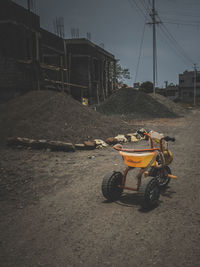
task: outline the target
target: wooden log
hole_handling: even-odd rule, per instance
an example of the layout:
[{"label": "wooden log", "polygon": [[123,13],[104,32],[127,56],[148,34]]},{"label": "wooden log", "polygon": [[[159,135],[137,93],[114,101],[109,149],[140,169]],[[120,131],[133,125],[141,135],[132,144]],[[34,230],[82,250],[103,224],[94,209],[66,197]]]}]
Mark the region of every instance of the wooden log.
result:
[{"label": "wooden log", "polygon": [[75,148],[73,144],[60,141],[56,141],[40,140],[28,139],[30,138],[13,137],[15,138],[8,138],[7,141],[7,145],[12,146],[19,146],[30,147],[36,149],[50,149],[53,151],[67,151],[65,152],[71,151],[75,151]]},{"label": "wooden log", "polygon": [[106,143],[110,145],[113,145],[118,143],[118,140],[117,139],[113,137],[110,137],[106,139]]},{"label": "wooden log", "polygon": [[85,149],[90,150],[92,150],[96,148],[96,143],[93,141],[84,141]]},{"label": "wooden log", "polygon": [[75,150],[75,148],[73,144],[72,143],[68,143],[60,141],[49,141],[48,144],[48,148],[49,148],[53,151],[64,151],[68,152],[69,151],[74,152]]},{"label": "wooden log", "polygon": [[75,149],[80,150],[85,150],[86,148],[84,144],[75,144]]}]

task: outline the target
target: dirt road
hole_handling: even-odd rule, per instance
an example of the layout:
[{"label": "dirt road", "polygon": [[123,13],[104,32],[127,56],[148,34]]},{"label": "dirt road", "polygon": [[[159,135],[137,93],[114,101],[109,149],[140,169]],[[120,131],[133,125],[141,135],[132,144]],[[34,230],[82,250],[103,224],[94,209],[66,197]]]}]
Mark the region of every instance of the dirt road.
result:
[{"label": "dirt road", "polygon": [[[101,187],[102,177],[111,170],[122,170],[124,165],[118,153],[110,148],[86,152],[66,153],[60,153],[2,148],[0,152],[1,166],[0,188],[1,192],[0,253],[0,266],[7,266],[88,266],[141,266],[176,267],[188,266],[196,267],[200,265],[200,173],[199,169],[200,145],[199,139],[200,125],[200,111],[192,111],[185,119],[161,120],[153,125],[147,123],[143,126],[164,132],[166,135],[175,136],[178,141],[170,146],[175,158],[171,167],[173,171],[179,178],[171,181],[168,188],[161,196],[159,205],[156,209],[146,212],[140,208],[136,194],[125,192],[121,199],[114,203],[107,203],[101,193]],[[130,173],[129,182],[135,181]]]}]

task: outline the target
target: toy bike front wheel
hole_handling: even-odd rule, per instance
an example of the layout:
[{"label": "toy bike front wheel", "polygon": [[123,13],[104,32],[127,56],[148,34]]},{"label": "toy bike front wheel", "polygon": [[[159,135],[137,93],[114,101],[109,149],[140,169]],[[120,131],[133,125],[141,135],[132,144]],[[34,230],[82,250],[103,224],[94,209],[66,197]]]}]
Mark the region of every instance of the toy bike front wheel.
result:
[{"label": "toy bike front wheel", "polygon": [[122,185],[123,176],[121,172],[118,172],[114,171],[104,176],[102,183],[102,193],[105,198],[110,201],[115,201],[119,199],[123,191],[123,189],[118,186],[121,185]]},{"label": "toy bike front wheel", "polygon": [[165,167],[160,169],[152,168],[150,172],[150,176],[156,177],[160,188],[163,189],[167,186],[170,181],[170,177],[169,179],[168,174],[171,174],[171,168],[170,170],[169,166],[165,166]]},{"label": "toy bike front wheel", "polygon": [[142,207],[145,208],[152,208],[157,206],[159,202],[160,192],[160,191],[157,179],[154,177],[150,177],[150,176],[143,179],[140,187],[138,191],[138,197]]}]

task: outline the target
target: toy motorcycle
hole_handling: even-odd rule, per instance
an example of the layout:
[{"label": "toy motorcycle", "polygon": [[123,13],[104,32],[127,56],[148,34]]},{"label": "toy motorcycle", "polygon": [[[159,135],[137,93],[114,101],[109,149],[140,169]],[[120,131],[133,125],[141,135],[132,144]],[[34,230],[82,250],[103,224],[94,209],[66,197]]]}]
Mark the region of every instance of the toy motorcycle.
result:
[{"label": "toy motorcycle", "polygon": [[[114,171],[106,175],[105,176],[102,182],[102,193],[105,198],[110,201],[115,201],[119,199],[124,189],[136,191],[140,202],[142,207],[147,208],[152,208],[158,205],[160,193],[160,189],[166,187],[169,182],[171,178],[178,178],[170,173],[171,171],[168,165],[172,162],[173,158],[172,152],[168,149],[168,142],[170,141],[174,142],[175,138],[160,136],[154,136],[150,133],[138,131],[137,133],[146,138],[150,140],[150,148],[146,149],[126,149],[122,147],[122,145],[118,144],[113,147],[115,150],[119,151],[119,153],[123,158],[124,162],[127,166],[123,173],[122,172]],[[126,185],[126,178],[129,171],[135,168],[139,168],[139,172],[136,177],[137,181],[137,185],[136,188],[128,187]],[[159,147],[155,147],[155,143],[159,144]]]}]

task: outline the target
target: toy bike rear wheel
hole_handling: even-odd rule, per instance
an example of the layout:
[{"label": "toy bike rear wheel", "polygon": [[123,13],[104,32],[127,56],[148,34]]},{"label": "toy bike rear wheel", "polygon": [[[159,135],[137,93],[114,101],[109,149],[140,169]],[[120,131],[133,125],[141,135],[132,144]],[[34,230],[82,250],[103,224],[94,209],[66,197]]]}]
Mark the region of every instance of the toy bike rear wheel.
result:
[{"label": "toy bike rear wheel", "polygon": [[122,185],[123,176],[121,172],[118,172],[114,171],[104,176],[102,183],[102,193],[105,198],[110,201],[115,201],[119,199],[123,191],[123,189],[118,186],[121,185]]},{"label": "toy bike rear wheel", "polygon": [[142,207],[145,208],[152,208],[157,206],[159,202],[160,192],[160,191],[157,179],[154,177],[150,177],[150,176],[143,179],[140,187],[138,191],[138,197]]}]

